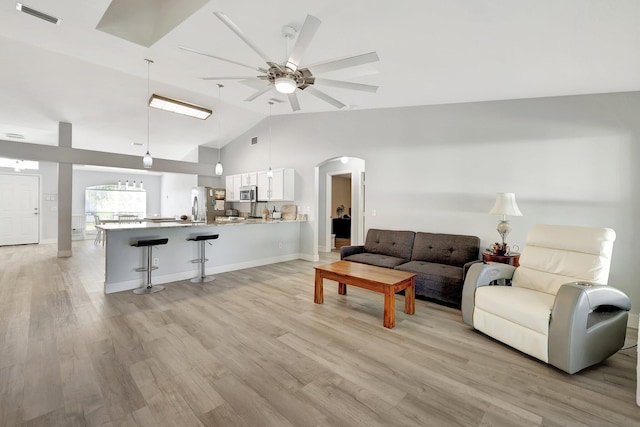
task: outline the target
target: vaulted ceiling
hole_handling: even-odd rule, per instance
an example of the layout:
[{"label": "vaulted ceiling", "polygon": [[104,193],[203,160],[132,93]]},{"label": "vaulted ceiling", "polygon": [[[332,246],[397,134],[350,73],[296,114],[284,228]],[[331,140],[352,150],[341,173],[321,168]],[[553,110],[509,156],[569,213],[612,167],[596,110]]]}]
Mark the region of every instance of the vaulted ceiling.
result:
[{"label": "vaulted ceiling", "polygon": [[[380,86],[376,94],[337,88],[322,89],[353,109],[366,109],[640,90],[640,3],[636,0],[521,0],[417,0],[383,1],[349,0],[247,1],[95,0],[29,0],[25,5],[62,19],[58,26],[17,11],[15,1],[0,0],[0,139],[12,139],[7,134],[24,134],[24,142],[56,144],[59,120],[74,124],[74,147],[142,155],[147,138],[147,58],[156,61],[149,70],[151,92],[211,107],[215,115],[204,121],[152,109],[149,134],[155,157],[188,159],[199,145],[221,146],[269,115],[268,100],[285,101],[285,96],[272,91],[251,102],[242,101],[256,90],[237,81],[224,81],[219,100],[217,83],[200,77],[246,75],[246,68],[178,49],[183,46],[258,67],[265,62],[212,13],[223,11],[250,39],[278,63],[285,60],[287,46],[280,29],[286,24],[299,29],[308,13],[323,21],[301,63],[306,65],[376,50],[381,61],[336,71],[322,77]],[[293,113],[287,102],[273,104],[273,114],[303,114],[311,112],[335,111],[335,107],[303,92],[299,96],[301,111]]]}]

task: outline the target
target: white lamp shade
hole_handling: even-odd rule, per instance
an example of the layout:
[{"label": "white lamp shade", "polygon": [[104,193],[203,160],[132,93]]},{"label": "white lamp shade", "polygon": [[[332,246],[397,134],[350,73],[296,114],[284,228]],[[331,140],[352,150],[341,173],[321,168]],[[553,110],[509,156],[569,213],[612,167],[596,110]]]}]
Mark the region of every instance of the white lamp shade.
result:
[{"label": "white lamp shade", "polygon": [[215,175],[220,176],[223,174],[223,166],[221,162],[219,160],[218,162],[215,166]]},{"label": "white lamp shade", "polygon": [[146,168],[151,168],[153,163],[153,159],[149,152],[147,151],[143,158],[143,167]]},{"label": "white lamp shade", "polygon": [[294,92],[297,86],[295,81],[287,77],[281,77],[274,80],[276,81],[274,83],[277,91],[284,94],[289,94]]},{"label": "white lamp shade", "polygon": [[514,193],[497,193],[496,201],[493,207],[490,212],[490,214],[506,215],[513,216],[523,216],[517,205]]}]

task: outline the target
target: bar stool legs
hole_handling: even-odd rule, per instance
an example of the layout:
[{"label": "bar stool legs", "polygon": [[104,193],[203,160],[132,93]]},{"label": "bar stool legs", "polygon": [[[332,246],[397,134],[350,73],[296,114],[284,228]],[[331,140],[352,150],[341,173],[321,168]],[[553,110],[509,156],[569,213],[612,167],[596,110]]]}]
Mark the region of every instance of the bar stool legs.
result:
[{"label": "bar stool legs", "polygon": [[205,243],[212,244],[208,241],[216,239],[220,236],[216,234],[214,235],[203,235],[192,238],[186,240],[200,242],[200,258],[198,259],[191,260],[192,263],[200,263],[200,275],[190,280],[193,283],[204,283],[209,282],[215,280],[215,277],[211,276],[207,276],[205,272],[205,263],[209,260],[206,258],[205,247]]},{"label": "bar stool legs", "polygon": [[169,239],[165,238],[164,239],[140,240],[130,246],[143,247],[147,247],[147,261],[146,266],[136,269],[136,271],[147,271],[146,287],[133,289],[133,293],[140,295],[153,293],[161,291],[165,289],[165,287],[161,285],[152,285],[152,271],[158,269],[158,267],[153,267],[153,247],[157,245],[162,245],[167,243]]}]

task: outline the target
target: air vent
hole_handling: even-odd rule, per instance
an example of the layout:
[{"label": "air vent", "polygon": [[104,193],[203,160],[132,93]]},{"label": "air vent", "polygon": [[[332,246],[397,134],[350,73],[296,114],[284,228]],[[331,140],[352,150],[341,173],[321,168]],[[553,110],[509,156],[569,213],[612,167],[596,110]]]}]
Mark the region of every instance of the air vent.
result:
[{"label": "air vent", "polygon": [[6,137],[16,139],[24,139],[25,137],[24,135],[15,133],[5,133]]},{"label": "air vent", "polygon": [[47,14],[43,12],[33,9],[20,3],[16,3],[16,8],[17,10],[35,17],[46,21],[55,24],[59,24],[61,21],[61,19],[55,17]]}]

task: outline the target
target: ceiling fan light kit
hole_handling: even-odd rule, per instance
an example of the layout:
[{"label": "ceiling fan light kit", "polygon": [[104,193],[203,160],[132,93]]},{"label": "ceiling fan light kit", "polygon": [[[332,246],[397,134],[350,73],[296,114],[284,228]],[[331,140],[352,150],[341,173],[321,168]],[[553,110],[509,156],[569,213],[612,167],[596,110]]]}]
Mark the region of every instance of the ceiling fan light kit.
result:
[{"label": "ceiling fan light kit", "polygon": [[297,87],[296,81],[288,77],[279,77],[274,80],[275,89],[279,92],[283,94],[289,94],[294,92]]},{"label": "ceiling fan light kit", "polygon": [[[203,80],[244,80],[261,81],[267,83],[264,87],[245,99],[245,101],[252,101],[274,88],[278,92],[287,95],[292,111],[299,111],[300,107],[296,94],[296,89],[310,94],[338,108],[344,108],[345,104],[316,88],[315,84],[368,92],[373,92],[377,91],[377,86],[315,78],[314,74],[333,71],[350,67],[372,63],[379,60],[377,52],[371,52],[346,58],[328,61],[303,68],[300,67],[303,56],[310,44],[321,23],[319,19],[311,15],[307,16],[290,53],[287,51],[288,58],[281,63],[274,62],[254,43],[243,33],[241,29],[222,12],[214,12],[215,16],[241,39],[248,46],[266,62],[267,68],[261,67],[255,67],[235,61],[185,47],[179,47],[187,51],[230,63],[257,71],[263,74],[256,77],[203,77]],[[289,41],[296,33],[295,28],[285,25],[282,29],[282,34],[287,40],[287,47]]]}]

